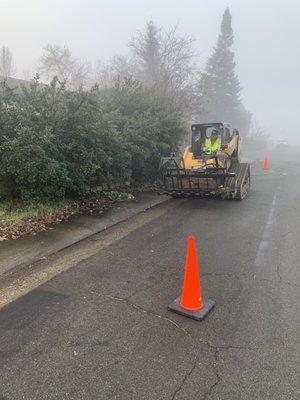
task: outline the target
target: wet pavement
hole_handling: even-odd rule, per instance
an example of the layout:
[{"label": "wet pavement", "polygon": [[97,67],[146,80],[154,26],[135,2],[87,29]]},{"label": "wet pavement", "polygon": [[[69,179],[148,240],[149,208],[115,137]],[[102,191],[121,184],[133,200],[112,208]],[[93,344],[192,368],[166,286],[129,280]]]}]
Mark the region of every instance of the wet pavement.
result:
[{"label": "wet pavement", "polygon": [[[250,195],[243,202],[211,200],[172,200],[136,216],[94,237],[93,251],[86,253],[91,241],[78,244],[72,266],[39,287],[33,283],[27,294],[0,310],[0,400],[84,399],[107,400],[114,399],[127,400],[287,400],[299,398],[300,331],[299,292],[300,185],[300,152],[280,154],[272,152],[270,171],[262,171],[259,164],[252,166],[253,187]],[[216,301],[216,307],[202,323],[169,312],[167,306],[180,294],[186,245],[186,237],[191,234],[196,235],[202,275],[203,291]],[[71,258],[73,249],[69,247],[64,254],[59,254],[45,266],[45,270],[53,264],[63,265],[59,257]]]}]

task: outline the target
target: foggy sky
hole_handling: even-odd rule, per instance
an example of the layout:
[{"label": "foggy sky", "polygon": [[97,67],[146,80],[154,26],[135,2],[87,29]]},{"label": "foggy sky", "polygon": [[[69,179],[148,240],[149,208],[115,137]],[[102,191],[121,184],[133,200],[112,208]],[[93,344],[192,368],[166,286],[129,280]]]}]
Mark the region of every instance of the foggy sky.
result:
[{"label": "foggy sky", "polygon": [[272,135],[283,139],[293,135],[300,143],[300,134],[298,126],[300,79],[300,0],[133,0],[0,0],[0,45],[7,45],[13,52],[17,71],[16,76],[23,77],[23,71],[29,71],[33,74],[42,51],[41,47],[49,42],[69,47],[74,56],[92,62],[108,59],[116,53],[127,53],[127,43],[135,32],[143,29],[147,20],[152,19],[157,23],[167,28],[179,22],[180,32],[189,34],[195,38],[194,45],[199,65],[203,66],[216,41],[224,8],[229,5],[233,18],[237,70],[243,89],[243,99],[246,106],[253,114],[253,118]]}]

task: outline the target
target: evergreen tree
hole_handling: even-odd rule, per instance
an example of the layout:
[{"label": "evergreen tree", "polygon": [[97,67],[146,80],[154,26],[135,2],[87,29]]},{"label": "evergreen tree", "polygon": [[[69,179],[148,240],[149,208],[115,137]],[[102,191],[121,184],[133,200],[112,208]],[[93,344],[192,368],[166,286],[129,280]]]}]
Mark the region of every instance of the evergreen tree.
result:
[{"label": "evergreen tree", "polygon": [[232,48],[234,37],[231,22],[232,18],[228,7],[225,9],[221,25],[221,32],[218,38],[217,44],[212,55],[208,60],[205,72],[201,74],[199,87],[201,100],[201,103],[204,107],[200,114],[202,120],[214,122],[219,121],[231,123],[233,127],[235,127],[247,133],[250,124],[251,116],[242,104],[240,96],[241,92],[241,88],[239,80],[235,72],[235,56]]}]

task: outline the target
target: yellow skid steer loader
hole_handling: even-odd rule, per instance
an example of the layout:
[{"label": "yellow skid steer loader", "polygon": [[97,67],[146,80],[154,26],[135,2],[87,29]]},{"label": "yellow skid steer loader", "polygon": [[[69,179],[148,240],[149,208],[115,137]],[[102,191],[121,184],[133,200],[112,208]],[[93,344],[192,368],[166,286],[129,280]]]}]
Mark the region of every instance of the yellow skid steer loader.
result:
[{"label": "yellow skid steer loader", "polygon": [[163,193],[176,197],[186,197],[190,196],[199,197],[219,196],[224,198],[241,200],[246,196],[250,189],[250,168],[249,163],[240,163],[240,135],[237,130],[231,131],[230,124],[220,123],[192,124],[191,145],[187,147],[181,157],[176,157],[174,154],[169,157],[162,158],[161,164]]}]

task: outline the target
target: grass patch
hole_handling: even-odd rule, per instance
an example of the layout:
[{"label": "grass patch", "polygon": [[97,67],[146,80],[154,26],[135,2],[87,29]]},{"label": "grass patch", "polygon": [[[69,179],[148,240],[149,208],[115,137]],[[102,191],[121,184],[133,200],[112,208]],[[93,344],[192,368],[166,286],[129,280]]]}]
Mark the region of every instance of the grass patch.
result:
[{"label": "grass patch", "polygon": [[66,200],[50,201],[31,201],[26,203],[13,201],[5,201],[0,203],[0,228],[4,230],[18,227],[22,225],[29,220],[34,220],[47,219],[60,214],[70,212],[72,208],[70,202]]},{"label": "grass patch", "polygon": [[34,200],[26,202],[7,200],[0,203],[0,241],[11,239],[15,239],[21,236],[36,234],[37,232],[45,230],[58,223],[68,220],[70,216],[76,213],[92,215],[90,214],[101,214],[105,208],[117,202],[134,200],[134,196],[130,193],[118,191],[96,191],[89,197],[77,199],[49,200]]}]

